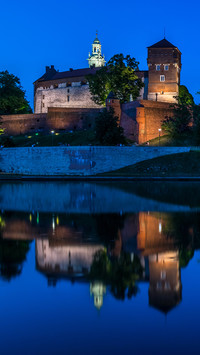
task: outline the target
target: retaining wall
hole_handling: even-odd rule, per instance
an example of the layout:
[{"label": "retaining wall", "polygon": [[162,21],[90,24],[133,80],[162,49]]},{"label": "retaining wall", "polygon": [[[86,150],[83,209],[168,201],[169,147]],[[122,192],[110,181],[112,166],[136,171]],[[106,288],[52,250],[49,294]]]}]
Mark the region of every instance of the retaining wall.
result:
[{"label": "retaining wall", "polygon": [[9,173],[27,175],[36,175],[41,176],[47,175],[51,176],[66,175],[88,176],[111,171],[149,159],[155,158],[161,156],[190,151],[190,147],[139,147],[135,146],[131,147],[107,147],[97,146],[91,147],[87,146],[85,147],[33,147],[11,148],[4,148],[0,150],[0,169],[2,172]]}]

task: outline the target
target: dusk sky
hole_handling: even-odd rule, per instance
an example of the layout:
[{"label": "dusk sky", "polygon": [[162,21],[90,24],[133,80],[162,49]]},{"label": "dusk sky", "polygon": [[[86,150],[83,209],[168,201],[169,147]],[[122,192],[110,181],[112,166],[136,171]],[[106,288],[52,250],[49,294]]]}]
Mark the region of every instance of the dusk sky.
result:
[{"label": "dusk sky", "polygon": [[20,78],[23,87],[26,91],[28,99],[33,107],[33,82],[45,72],[45,66],[54,64],[56,69],[63,71],[67,70],[72,66],[74,69],[88,67],[87,59],[97,28],[102,46],[102,51],[107,60],[116,53],[130,54],[140,62],[140,69],[147,69],[147,47],[162,39],[166,28],[166,38],[180,49],[182,56],[181,84],[186,85],[195,98],[196,103],[200,103],[200,96],[195,93],[200,90],[200,65],[199,25],[200,1],[194,0],[189,2],[169,0],[162,2],[151,2],[146,0],[136,2],[128,0],[124,2],[103,0],[96,2],[89,0],[82,1],[78,0],[73,1],[61,0],[53,1],[23,0],[1,2],[1,17],[0,26],[1,38],[0,71],[7,70]]}]

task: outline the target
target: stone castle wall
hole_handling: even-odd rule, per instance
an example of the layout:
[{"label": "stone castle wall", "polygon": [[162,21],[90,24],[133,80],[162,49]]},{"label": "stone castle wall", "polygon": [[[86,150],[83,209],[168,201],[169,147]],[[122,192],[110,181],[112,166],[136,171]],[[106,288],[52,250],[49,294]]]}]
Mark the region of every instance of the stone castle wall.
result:
[{"label": "stone castle wall", "polygon": [[52,107],[67,108],[100,108],[92,101],[91,96],[89,89],[89,84],[81,85],[81,82],[72,82],[71,86],[67,87],[65,83],[59,83],[57,88],[54,88],[52,84],[49,88],[40,87],[36,89],[35,98],[35,113],[48,113],[48,108]]},{"label": "stone castle wall", "polygon": [[17,114],[19,115],[4,115],[0,116],[1,124],[2,122],[1,128],[5,129],[5,134],[8,135],[14,135],[12,136],[30,133],[40,129],[42,130],[46,127],[47,123],[47,115],[45,114],[20,114],[22,115]]},{"label": "stone castle wall", "polygon": [[[5,129],[5,134],[10,135],[30,134],[38,131],[42,131],[48,133],[52,130],[63,131],[88,129],[89,128],[94,128],[95,118],[102,109],[103,108],[70,108],[50,107],[47,114],[46,113],[40,114],[16,115],[1,116],[2,121],[2,125],[1,127]],[[107,108],[113,107],[116,115],[119,117],[119,124],[123,127],[125,136],[129,139],[140,144],[155,138],[158,137],[159,133],[158,129],[162,127],[162,122],[166,116],[171,116],[173,113],[173,109],[170,104],[162,102],[158,102],[146,100],[133,101],[125,104],[120,105],[119,100],[113,99],[107,101]],[[163,133],[161,130],[161,136]]]},{"label": "stone castle wall", "polygon": [[[173,114],[173,109],[169,103],[149,101],[150,100],[142,100],[140,101],[140,105],[136,110],[136,119],[138,126],[138,143],[140,144],[146,142],[159,136],[159,131],[157,130],[161,129],[162,123],[163,120],[168,116],[172,116]],[[160,135],[162,135],[165,133],[161,130]]]},{"label": "stone castle wall", "polygon": [[29,134],[34,133],[38,131],[43,131],[48,133],[52,130],[67,130],[76,130],[87,129],[93,127],[95,118],[98,113],[99,113],[100,109],[72,108],[50,108],[48,114],[32,114],[16,115],[0,116],[2,124],[1,127],[5,130],[5,134],[15,136],[23,134]]}]

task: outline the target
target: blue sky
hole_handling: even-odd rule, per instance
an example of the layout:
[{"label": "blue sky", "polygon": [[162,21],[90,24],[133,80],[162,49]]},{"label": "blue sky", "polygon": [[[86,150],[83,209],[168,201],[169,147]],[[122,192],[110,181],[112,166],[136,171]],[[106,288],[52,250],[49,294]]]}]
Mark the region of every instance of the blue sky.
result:
[{"label": "blue sky", "polygon": [[177,0],[171,0],[160,2],[127,0],[123,2],[111,0],[107,1],[103,0],[96,2],[89,0],[82,1],[78,0],[71,1],[65,0],[50,1],[28,0],[9,0],[1,1],[0,42],[0,71],[6,70],[20,77],[22,85],[26,91],[28,99],[33,105],[33,82],[44,73],[46,65],[53,65],[62,72],[70,67],[77,68],[87,67],[87,58],[97,28],[102,45],[102,50],[107,60],[113,55],[117,53],[129,54],[135,57],[140,63],[140,69],[146,69],[147,47],[163,38],[164,28],[166,29],[166,38],[180,49],[182,53],[182,62],[181,83],[187,86],[195,98],[195,102],[200,103],[200,97],[194,94],[200,90],[200,67],[199,24],[200,2],[196,0],[188,2]]}]

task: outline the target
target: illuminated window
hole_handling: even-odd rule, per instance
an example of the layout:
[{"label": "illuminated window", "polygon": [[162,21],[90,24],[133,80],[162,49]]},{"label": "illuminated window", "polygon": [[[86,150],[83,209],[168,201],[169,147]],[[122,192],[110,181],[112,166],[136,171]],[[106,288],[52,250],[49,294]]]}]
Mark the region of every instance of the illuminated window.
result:
[{"label": "illuminated window", "polygon": [[164,287],[165,290],[170,290],[171,288],[170,283],[167,281],[166,280]]},{"label": "illuminated window", "polygon": [[169,65],[164,65],[164,70],[167,71],[169,70]]},{"label": "illuminated window", "polygon": [[156,65],[156,70],[159,71],[160,71],[160,65]]},{"label": "illuminated window", "polygon": [[165,82],[165,75],[160,75],[160,82]]},{"label": "illuminated window", "polygon": [[163,270],[161,272],[161,279],[164,280],[166,279],[166,272],[167,271]]},{"label": "illuminated window", "polygon": [[159,280],[159,282],[157,282],[156,286],[157,290],[162,290],[162,284]]}]

